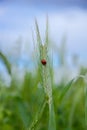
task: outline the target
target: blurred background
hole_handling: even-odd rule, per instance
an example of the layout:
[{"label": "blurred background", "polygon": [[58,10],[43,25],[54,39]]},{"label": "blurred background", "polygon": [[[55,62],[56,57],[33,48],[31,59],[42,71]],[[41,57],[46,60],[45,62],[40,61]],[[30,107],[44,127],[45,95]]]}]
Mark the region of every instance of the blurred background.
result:
[{"label": "blurred background", "polygon": [[[27,123],[33,119],[32,112],[35,111],[38,105],[37,103],[42,103],[39,100],[38,93],[41,93],[41,89],[37,91],[37,88],[40,88],[38,73],[36,65],[37,55],[33,44],[37,46],[36,41],[35,19],[37,19],[43,43],[44,44],[45,33],[46,27],[46,19],[48,15],[49,23],[49,47],[52,52],[50,56],[53,60],[54,82],[54,86],[58,87],[66,83],[78,75],[81,74],[85,75],[87,71],[87,0],[0,0],[0,52],[4,54],[8,60],[11,65],[11,75],[7,72],[6,66],[1,57],[0,60],[0,79],[1,95],[2,93],[1,99],[1,103],[0,112],[3,114],[0,114],[0,130],[21,130],[21,126],[19,126],[18,122],[23,122],[25,127],[29,124]],[[76,130],[79,129],[83,129],[84,124],[81,124],[81,126],[77,125],[72,129]],[[80,124],[83,118],[80,120],[78,116],[77,117],[76,124]],[[19,103],[17,109],[18,110],[14,109],[15,103]],[[63,128],[59,130],[66,130],[65,124],[62,124]],[[56,92],[55,105],[57,101],[57,94]],[[29,88],[28,89],[29,85],[33,87],[33,89]],[[26,113],[31,114],[28,118]],[[46,129],[46,125],[45,128],[42,124],[43,130]],[[31,106],[27,106],[29,101]],[[65,123],[64,120],[59,122]],[[46,122],[44,118],[42,122]],[[32,38],[32,31],[34,33]],[[37,106],[33,108],[33,104],[34,105]],[[26,107],[27,112],[24,111]],[[35,43],[34,43],[33,38],[35,39]],[[35,99],[38,101],[35,103]],[[21,107],[23,108],[21,111]],[[23,113],[24,115],[20,114]],[[25,121],[24,118],[22,118],[25,117]],[[14,105],[13,103],[14,100]],[[17,115],[17,120],[16,118]],[[13,119],[14,116],[14,121]],[[56,106],[57,109],[57,105]]]},{"label": "blurred background", "polygon": [[[59,62],[58,53],[58,49],[60,48],[63,37],[65,37],[66,41],[65,45],[65,52],[64,57],[66,57],[66,61],[69,66],[72,66],[72,57],[74,61],[75,60],[80,60],[78,61],[79,63],[78,64],[86,65],[87,64],[86,57],[87,43],[86,45],[87,39],[87,1],[85,0],[41,0],[43,1],[37,0],[9,0],[1,0],[0,3],[0,51],[4,52],[9,58],[11,62],[19,65],[20,66],[24,66],[25,64],[28,66],[32,67],[32,63],[33,64],[30,60],[33,50],[32,34],[32,30],[35,30],[35,23],[34,25],[35,18],[37,18],[40,29],[41,35],[44,43],[44,38],[46,21],[46,17],[48,14],[49,20],[49,35],[50,39],[52,42],[52,46],[54,53],[55,60],[54,62],[55,70],[58,65],[60,61]],[[2,69],[2,64],[0,61],[0,69],[1,67]]]},{"label": "blurred background", "polygon": [[[35,19],[36,17],[40,28],[40,32],[44,43],[44,38],[46,22],[46,17],[48,14],[49,20],[49,35],[51,43],[51,47],[53,48],[54,60],[54,67],[55,71],[57,70],[60,63],[60,59],[61,55],[59,51],[63,51],[64,55],[65,61],[68,67],[70,67],[70,72],[72,67],[72,70],[75,64],[87,66],[86,56],[87,44],[86,45],[87,39],[87,1],[85,0],[41,0],[43,1],[37,0],[0,0],[0,51],[7,55],[9,59],[12,64],[16,64],[21,67],[27,66],[27,67],[31,69],[33,65],[34,65],[32,61],[31,61],[34,49],[33,46],[34,46],[32,40],[32,29],[34,32],[35,28]],[[2,73],[3,66],[1,60],[0,63],[0,72]],[[65,44],[66,45],[61,45],[63,41],[64,38],[65,40]],[[64,50],[64,52],[62,48],[61,50],[62,46],[63,46]],[[74,71],[76,71],[74,67]],[[76,74],[76,72],[73,73]],[[73,63],[76,62],[78,63]]]}]

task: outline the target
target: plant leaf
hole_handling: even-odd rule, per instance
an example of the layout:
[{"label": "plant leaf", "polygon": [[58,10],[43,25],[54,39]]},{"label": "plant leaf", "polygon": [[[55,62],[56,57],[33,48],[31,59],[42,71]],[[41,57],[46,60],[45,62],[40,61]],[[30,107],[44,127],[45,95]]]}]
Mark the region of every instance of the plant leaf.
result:
[{"label": "plant leaf", "polygon": [[20,117],[20,118],[22,121],[25,128],[27,128],[29,124],[29,116],[27,115],[26,108],[23,102],[19,100],[18,102],[17,100],[17,105],[18,113]]},{"label": "plant leaf", "polygon": [[56,124],[55,117],[54,106],[52,102],[49,107],[49,123],[48,130],[56,130]]},{"label": "plant leaf", "polygon": [[3,61],[6,67],[9,74],[11,74],[11,66],[6,56],[1,52],[0,53],[0,57]]},{"label": "plant leaf", "polygon": [[74,79],[72,79],[64,88],[62,91],[62,92],[59,97],[60,101],[63,99],[67,92],[67,90],[68,92],[71,87],[74,81]]},{"label": "plant leaf", "polygon": [[40,58],[42,54],[42,47],[43,47],[40,34],[38,25],[37,20],[35,20],[36,30],[37,39],[38,47],[40,50]]}]

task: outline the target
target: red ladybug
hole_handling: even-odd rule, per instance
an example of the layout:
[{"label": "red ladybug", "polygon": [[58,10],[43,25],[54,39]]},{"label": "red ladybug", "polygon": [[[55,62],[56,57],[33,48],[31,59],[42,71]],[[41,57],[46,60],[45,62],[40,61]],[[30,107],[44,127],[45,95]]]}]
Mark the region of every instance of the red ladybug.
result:
[{"label": "red ladybug", "polygon": [[42,58],[41,63],[45,66],[47,62],[45,61],[47,60],[43,59]]}]

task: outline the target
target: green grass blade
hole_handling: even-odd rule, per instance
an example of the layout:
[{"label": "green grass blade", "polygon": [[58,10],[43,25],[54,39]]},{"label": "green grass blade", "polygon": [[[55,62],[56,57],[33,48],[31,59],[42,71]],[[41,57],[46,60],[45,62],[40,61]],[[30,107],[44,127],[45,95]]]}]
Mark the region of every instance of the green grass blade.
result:
[{"label": "green grass blade", "polygon": [[35,21],[36,29],[37,41],[38,47],[40,51],[40,56],[41,58],[42,50],[42,43],[40,34],[38,24],[36,19]]},{"label": "green grass blade", "polygon": [[54,106],[52,102],[49,107],[49,123],[48,130],[56,130],[56,124],[55,117]]},{"label": "green grass blade", "polygon": [[35,130],[37,125],[41,118],[44,110],[46,106],[46,102],[45,100],[41,106],[40,106],[39,110],[32,123],[28,130]]},{"label": "green grass blade", "polygon": [[69,90],[74,82],[74,79],[72,79],[64,88],[62,91],[62,92],[59,96],[60,102],[62,100]]},{"label": "green grass blade", "polygon": [[37,38],[37,42],[39,45],[39,55],[40,53],[39,57],[40,55],[39,59],[45,59],[46,61],[46,65],[41,64],[41,61],[39,65],[38,63],[38,67],[41,69],[39,69],[41,74],[40,73],[41,77],[41,80],[42,86],[44,89],[45,97],[46,97],[45,99],[48,104],[49,108],[49,124],[48,129],[51,130],[56,130],[55,116],[53,103],[52,99],[53,101],[52,96],[52,82],[51,75],[53,75],[49,72],[51,72],[50,69],[50,64],[48,54],[48,18],[47,20],[46,27],[45,42],[43,46],[41,40],[38,26],[37,21],[35,21],[36,27]]},{"label": "green grass blade", "polygon": [[48,17],[47,15],[46,27],[46,34],[45,39],[45,43],[48,47],[48,42],[49,44],[48,39]]},{"label": "green grass blade", "polygon": [[85,85],[85,130],[87,130],[87,85]]},{"label": "green grass blade", "polygon": [[3,61],[6,67],[9,74],[11,74],[11,66],[6,56],[1,52],[0,53],[0,57]]},{"label": "green grass blade", "polygon": [[73,118],[75,111],[76,107],[79,102],[79,101],[81,97],[82,89],[81,87],[79,91],[78,89],[78,94],[76,93],[72,102],[72,105],[69,117],[69,129],[72,130],[73,119],[75,118]]},{"label": "green grass blade", "polygon": [[19,116],[23,123],[24,128],[27,129],[27,128],[29,124],[29,115],[27,115],[26,108],[23,102],[19,100],[18,102],[17,100],[17,107]]}]

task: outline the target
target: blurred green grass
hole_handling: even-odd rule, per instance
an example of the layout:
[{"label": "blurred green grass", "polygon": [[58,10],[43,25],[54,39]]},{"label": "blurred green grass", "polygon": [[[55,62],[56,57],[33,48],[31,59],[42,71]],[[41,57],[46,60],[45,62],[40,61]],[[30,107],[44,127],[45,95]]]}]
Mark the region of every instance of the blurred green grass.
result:
[{"label": "blurred green grass", "polygon": [[[44,99],[44,93],[43,88],[39,87],[41,86],[38,87],[39,83],[39,78],[38,69],[37,72],[34,74],[27,72],[25,74],[24,79],[20,87],[19,85],[15,79],[13,77],[9,87],[5,86],[2,82],[0,85],[0,130],[26,130],[27,128],[31,123],[36,114]],[[57,85],[54,82],[53,87],[53,94],[54,106],[56,118],[56,122],[57,130],[85,130],[85,97],[84,88],[86,84],[84,78],[80,77],[79,77],[74,81],[70,81],[66,86],[63,81],[61,83]],[[38,127],[35,128],[38,130],[45,130],[47,129],[48,119],[48,108],[46,107],[41,118],[41,119],[38,124]],[[80,75],[85,73],[84,69],[81,69],[80,71]]]},{"label": "blurred green grass", "polygon": [[[87,130],[87,84],[86,80],[87,68],[81,67],[80,67],[79,71],[78,76],[74,78],[69,81],[65,74],[63,75],[66,77],[62,77],[61,81],[57,84],[53,81],[51,83],[53,91],[53,99],[55,115],[54,119],[52,119],[54,114],[54,112],[52,115],[50,110],[50,119],[49,116],[49,110],[48,105],[42,108],[42,106],[44,99],[45,95],[44,90],[41,83],[40,65],[37,65],[35,72],[30,72],[25,69],[23,81],[22,79],[20,85],[18,79],[17,74],[12,73],[12,66],[9,62],[8,58],[4,54],[0,52],[0,57],[2,60],[4,64],[7,69],[7,71],[11,78],[11,82],[9,86],[7,85],[0,79],[0,126],[0,130],[30,130],[32,129],[28,129],[31,125],[33,121],[34,126],[33,130],[47,130],[48,128],[48,124],[50,124],[49,128],[55,123],[51,122],[55,120],[56,124],[56,129],[59,130]],[[61,66],[65,66],[66,57],[65,56],[65,38],[64,38],[61,45],[59,53],[60,59],[60,64]],[[52,75],[53,76],[54,76],[52,66],[50,66],[50,71]],[[52,63],[49,58],[50,65]],[[40,50],[40,47],[36,48]],[[52,76],[51,80],[54,80]],[[46,55],[45,52],[44,50],[44,55]],[[47,36],[48,34],[48,29],[47,31]],[[37,117],[41,119],[38,120]],[[36,40],[40,40],[40,38]],[[39,60],[38,58],[37,56],[37,60]],[[71,75],[70,73],[68,77]],[[41,58],[43,57],[38,57]]]}]

